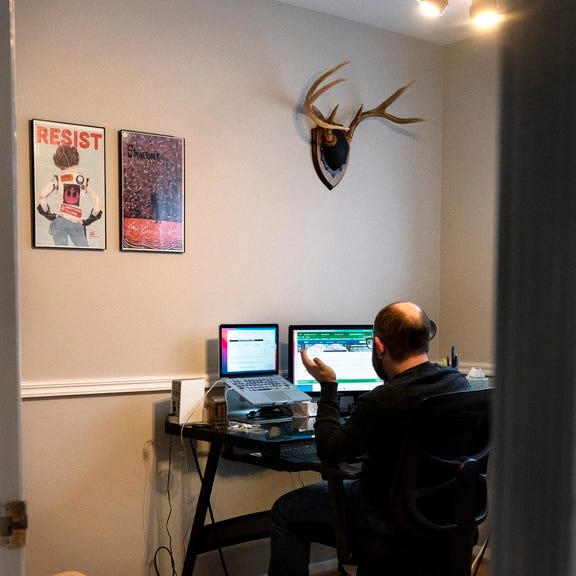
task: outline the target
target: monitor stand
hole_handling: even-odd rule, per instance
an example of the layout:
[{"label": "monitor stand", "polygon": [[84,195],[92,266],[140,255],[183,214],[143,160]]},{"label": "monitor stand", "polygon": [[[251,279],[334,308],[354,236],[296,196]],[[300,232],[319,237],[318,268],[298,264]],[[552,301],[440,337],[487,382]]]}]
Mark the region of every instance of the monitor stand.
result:
[{"label": "monitor stand", "polygon": [[293,420],[293,414],[289,405],[255,406],[242,397],[239,393],[232,389],[228,388],[225,393],[228,420],[256,424],[289,422]]}]

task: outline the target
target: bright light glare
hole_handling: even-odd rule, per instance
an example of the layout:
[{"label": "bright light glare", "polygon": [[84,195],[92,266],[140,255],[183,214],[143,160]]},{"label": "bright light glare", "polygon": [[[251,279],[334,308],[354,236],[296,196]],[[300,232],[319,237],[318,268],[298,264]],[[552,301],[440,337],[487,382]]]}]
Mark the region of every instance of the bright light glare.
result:
[{"label": "bright light glare", "polygon": [[478,13],[474,16],[473,21],[475,25],[479,28],[485,29],[490,28],[496,25],[504,19],[503,15],[496,11],[487,10]]},{"label": "bright light glare", "polygon": [[440,16],[443,12],[443,8],[440,8],[437,2],[431,2],[424,0],[420,0],[421,9],[423,13],[430,17],[436,17]]}]

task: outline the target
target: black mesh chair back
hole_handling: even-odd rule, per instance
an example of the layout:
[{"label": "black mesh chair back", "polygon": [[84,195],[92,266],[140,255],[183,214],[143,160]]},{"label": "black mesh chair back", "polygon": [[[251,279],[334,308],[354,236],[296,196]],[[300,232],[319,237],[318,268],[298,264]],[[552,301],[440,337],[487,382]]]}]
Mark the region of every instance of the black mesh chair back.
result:
[{"label": "black mesh chair back", "polygon": [[[389,501],[392,517],[400,528],[399,535],[383,536],[371,534],[347,534],[346,551],[339,550],[340,562],[351,555],[353,562],[358,564],[358,576],[380,575],[401,576],[470,576],[473,549],[478,533],[478,525],[487,518],[487,471],[490,448],[490,424],[494,388],[450,393],[428,397],[407,414],[405,440],[390,492]],[[341,479],[327,477],[335,495],[335,503],[344,496],[337,486]],[[335,528],[342,544],[342,531],[347,529],[340,525]]]},{"label": "black mesh chair back", "polygon": [[429,534],[434,536],[470,530],[485,520],[487,513],[487,469],[490,450],[490,428],[491,400],[495,389],[478,390],[448,393],[430,397],[420,403],[412,413],[407,424],[406,439],[390,495],[390,505],[396,521],[408,531],[424,536]]}]

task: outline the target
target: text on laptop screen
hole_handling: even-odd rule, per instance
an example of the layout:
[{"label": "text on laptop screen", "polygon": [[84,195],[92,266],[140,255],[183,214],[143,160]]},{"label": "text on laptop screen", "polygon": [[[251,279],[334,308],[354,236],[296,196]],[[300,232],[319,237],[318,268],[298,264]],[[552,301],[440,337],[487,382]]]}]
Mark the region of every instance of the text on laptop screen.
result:
[{"label": "text on laptop screen", "polygon": [[289,329],[289,377],[295,385],[305,392],[320,392],[320,386],[309,374],[302,363],[300,355],[301,348],[305,348],[310,358],[318,357],[335,370],[339,384],[338,391],[359,393],[371,390],[382,382],[374,370],[372,364],[372,325],[326,326],[315,325],[301,326],[291,325]]},{"label": "text on laptop screen", "polygon": [[219,337],[220,351],[220,376],[242,376],[262,374],[272,374],[278,371],[278,325],[274,324],[267,325],[221,325]]}]

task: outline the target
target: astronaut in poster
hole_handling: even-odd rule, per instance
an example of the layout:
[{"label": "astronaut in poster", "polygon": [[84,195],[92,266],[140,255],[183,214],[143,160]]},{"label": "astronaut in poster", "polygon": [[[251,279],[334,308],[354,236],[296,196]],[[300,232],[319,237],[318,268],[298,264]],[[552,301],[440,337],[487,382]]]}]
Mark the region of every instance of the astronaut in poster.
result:
[{"label": "astronaut in poster", "polygon": [[104,198],[104,129],[37,121],[33,121],[34,178],[35,188],[35,247],[47,247],[97,249],[105,249]]}]

